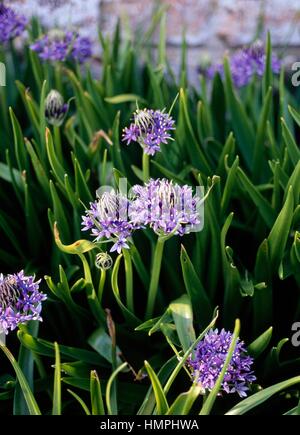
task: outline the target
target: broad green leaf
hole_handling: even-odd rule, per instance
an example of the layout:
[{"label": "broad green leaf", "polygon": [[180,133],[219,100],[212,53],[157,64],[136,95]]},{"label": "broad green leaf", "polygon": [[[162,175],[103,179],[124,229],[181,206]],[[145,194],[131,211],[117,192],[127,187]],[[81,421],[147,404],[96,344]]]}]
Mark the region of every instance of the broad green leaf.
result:
[{"label": "broad green leaf", "polygon": [[168,412],[169,408],[167,400],[164,391],[160,382],[156,374],[149,363],[146,360],[144,363],[149,377],[152,384],[153,389],[155,396],[157,408],[157,414],[160,415],[164,415]]},{"label": "broad green leaf", "polygon": [[21,127],[17,118],[12,108],[10,106],[9,111],[12,125],[13,129],[14,142],[16,159],[17,159],[18,167],[20,171],[27,170],[28,170],[28,157],[26,154],[26,150],[25,150],[23,133]]},{"label": "broad green leaf", "polygon": [[114,384],[118,381],[116,379],[118,374],[126,367],[127,367],[127,362],[125,362],[117,368],[112,374],[109,379],[107,383],[106,390],[106,395],[105,393],[107,410],[108,415],[117,415],[118,411],[117,400],[111,400],[114,399],[114,394],[111,393],[116,390],[112,388]]},{"label": "broad green leaf", "polygon": [[[221,204],[222,213],[225,214],[229,204],[229,202],[232,196],[232,192],[235,186],[236,186],[237,170],[239,166],[239,158],[237,155],[231,167],[229,168],[225,185],[222,197]],[[226,160],[227,155],[225,158],[225,163],[227,159]]]},{"label": "broad green leaf", "polygon": [[85,403],[81,397],[77,394],[71,390],[69,389],[66,390],[75,398],[75,399],[81,406],[83,409],[86,415],[91,415],[90,411]]},{"label": "broad green leaf", "polygon": [[232,359],[239,336],[240,328],[240,321],[237,319],[235,323],[234,333],[233,331],[232,339],[223,367],[213,388],[210,392],[203,405],[200,412],[200,415],[209,415],[213,407],[215,401],[220,390],[228,367]]},{"label": "broad green leaf", "polygon": [[299,112],[294,109],[294,108],[289,105],[288,108],[289,111],[292,116],[299,127],[300,127],[300,116]]},{"label": "broad green leaf", "polygon": [[240,274],[233,260],[232,255],[232,251],[230,247],[226,243],[226,239],[233,217],[233,212],[227,218],[225,222],[221,231],[220,246],[222,258],[223,268],[223,275],[225,284],[224,299],[224,318],[227,324],[232,323],[233,318],[238,314],[242,302],[242,298],[240,292],[240,287],[241,279]]},{"label": "broad green leaf", "polygon": [[55,356],[55,366],[54,381],[53,400],[52,415],[61,415],[61,369],[60,356],[60,352],[58,343],[54,342]]},{"label": "broad green leaf", "polygon": [[65,238],[69,241],[71,239],[70,226],[65,212],[63,203],[59,196],[57,192],[57,189],[51,179],[49,183],[50,187],[50,191],[53,205],[53,212],[55,220],[57,223],[60,229],[63,233]]},{"label": "broad green leaf", "polygon": [[69,254],[83,254],[97,248],[97,245],[87,240],[79,240],[70,245],[64,245],[61,241],[59,232],[57,226],[55,222],[53,229],[54,234],[55,242],[58,248],[63,252],[65,252]]},{"label": "broad green leaf", "polygon": [[[34,356],[32,352],[28,349],[22,345],[21,345],[19,350],[18,363],[26,379],[31,390],[33,391],[34,381]],[[14,398],[14,404],[13,415],[28,415],[29,413],[26,401],[19,383],[17,383],[15,387]],[[33,335],[36,336],[38,332],[39,322],[31,321],[26,328],[28,328]]]},{"label": "broad green leaf", "polygon": [[[85,362],[94,365],[98,366],[109,367],[106,360],[102,358],[98,353],[83,349],[67,346],[60,345],[60,353],[64,356],[73,360],[77,360]],[[25,333],[22,331],[18,331],[18,337],[21,343],[27,348],[38,354],[53,358],[55,353],[54,344],[48,341],[39,338],[35,338],[29,334]]]},{"label": "broad green leaf", "polygon": [[282,261],[286,245],[290,231],[293,216],[294,206],[294,198],[292,185],[289,189],[287,197],[283,207],[277,218],[271,231],[268,237],[269,252],[270,258],[270,263],[272,268],[277,271],[280,263]]},{"label": "broad green leaf", "polygon": [[300,415],[300,410],[298,405],[297,407],[295,407],[283,414],[286,415]]},{"label": "broad green leaf", "polygon": [[272,97],[272,88],[270,87],[267,92],[266,96],[265,96],[263,105],[258,124],[255,141],[254,148],[253,165],[252,163],[253,179],[259,179],[260,175],[261,175],[262,165],[265,160],[264,156],[265,146],[265,141],[267,129],[267,123],[270,113],[271,109]]},{"label": "broad green leaf", "polygon": [[270,228],[273,224],[275,220],[275,215],[273,210],[271,206],[267,200],[263,196],[259,191],[256,186],[254,186],[243,170],[239,166],[238,171],[238,176],[240,180],[242,185],[247,192],[254,203],[257,207],[258,210],[268,227]]},{"label": "broad green leaf", "polygon": [[250,169],[253,158],[253,151],[254,147],[255,139],[253,128],[247,115],[244,107],[236,93],[233,86],[230,70],[229,63],[226,57],[224,61],[225,83],[225,92],[227,104],[229,108],[231,116],[231,120],[233,127],[234,132],[237,139],[237,143],[247,167]]},{"label": "broad green leaf", "polygon": [[115,168],[122,172],[122,173],[126,173],[122,157],[121,147],[119,134],[120,122],[120,112],[118,112],[115,118],[112,128],[112,146],[109,147],[109,152],[110,150],[112,160]]},{"label": "broad green leaf", "polygon": [[200,327],[204,327],[209,321],[211,317],[212,313],[212,308],[209,300],[205,290],[184,247],[182,244],[181,249],[181,253],[180,257],[183,276],[184,281],[186,289],[191,301],[196,322],[200,324]]},{"label": "broad green leaf", "polygon": [[197,345],[204,337],[209,330],[214,327],[215,324],[218,317],[218,310],[216,309],[213,315],[213,317],[211,321],[207,327],[203,330],[195,341],[190,347],[183,355],[170,375],[164,387],[164,393],[167,394],[176,378],[183,367],[185,365],[188,358],[192,353],[196,347]]},{"label": "broad green leaf", "polygon": [[[216,136],[220,141],[225,140],[226,116],[226,105],[224,88],[222,80],[219,73],[214,76],[212,87],[211,106],[213,129]],[[218,170],[216,174],[219,174]]]},{"label": "broad green leaf", "polygon": [[65,172],[66,172],[61,163],[58,159],[54,148],[53,139],[50,131],[47,127],[46,132],[46,148],[49,162],[52,169],[53,173],[58,181],[63,188],[64,186],[64,178]]},{"label": "broad green leaf", "polygon": [[92,415],[105,415],[104,405],[103,402],[101,388],[100,381],[97,372],[93,369],[90,374],[90,387],[91,403]]},{"label": "broad green leaf", "polygon": [[257,359],[265,350],[268,346],[271,340],[273,331],[273,327],[271,327],[267,330],[256,339],[249,345],[247,349],[249,353],[253,358]]},{"label": "broad green leaf", "polygon": [[182,393],[178,396],[170,407],[168,413],[167,411],[167,415],[188,415],[194,403],[202,392],[202,389],[200,385],[193,385],[192,386],[188,392]]},{"label": "broad green leaf", "polygon": [[[154,410],[156,402],[155,396],[152,384],[151,384],[146,395],[142,404],[136,415],[151,415]],[[162,386],[166,382],[177,364],[177,356],[175,355],[165,363],[158,372],[157,376]]]},{"label": "broad green leaf", "polygon": [[[0,178],[10,183],[12,183],[12,175],[8,166],[8,165],[1,162],[0,163]],[[13,169],[13,176],[19,189],[22,190],[22,189],[24,185],[22,178],[21,172],[15,169]]]},{"label": "broad green leaf", "polygon": [[0,344],[0,348],[4,353],[10,362],[16,374],[20,387],[22,390],[30,415],[42,415],[40,410],[33,394],[23,373],[19,365],[11,353],[6,346]]},{"label": "broad green leaf", "polygon": [[[88,342],[88,344],[98,353],[109,362],[112,363],[112,341],[110,336],[105,332],[104,328],[99,328],[89,337]],[[122,354],[121,353],[121,351],[117,346],[116,350],[117,358],[117,364],[118,366],[122,364],[122,361],[118,355]]]},{"label": "broad green leaf", "polygon": [[242,415],[248,412],[254,408],[260,405],[270,398],[274,395],[282,391],[287,389],[296,384],[300,383],[300,376],[298,376],[271,386],[245,399],[240,402],[229,411],[225,415]]},{"label": "broad green leaf", "polygon": [[114,265],[111,278],[111,283],[113,292],[116,300],[124,316],[128,323],[134,327],[141,323],[141,322],[124,304],[121,299],[120,294],[118,283],[118,276],[119,272],[120,262],[123,256],[121,253],[117,258]]},{"label": "broad green leaf", "polygon": [[284,119],[282,117],[281,121],[283,138],[287,147],[289,157],[295,167],[300,159],[300,150],[297,144],[296,143],[294,138]]},{"label": "broad green leaf", "polygon": [[30,156],[33,168],[35,172],[37,178],[39,182],[47,196],[48,198],[50,194],[49,187],[48,177],[44,168],[30,141],[29,140],[25,138],[25,144],[27,151]]},{"label": "broad green leaf", "polygon": [[211,173],[210,167],[205,155],[200,146],[194,133],[188,109],[187,101],[187,97],[183,89],[181,89],[179,99],[179,115],[178,126],[176,130],[176,137],[177,141],[182,142],[183,147],[183,136],[185,146],[189,155],[190,161],[196,168],[202,171],[207,174]]},{"label": "broad green leaf", "polygon": [[121,95],[116,95],[112,97],[107,97],[106,96],[105,101],[111,104],[119,104],[131,102],[139,102],[143,104],[145,104],[147,103],[145,99],[138,95],[132,94],[119,94]]},{"label": "broad green leaf", "polygon": [[193,326],[193,314],[192,307],[190,299],[187,295],[183,295],[178,299],[172,302],[169,306],[170,311],[172,315],[176,328],[177,333],[182,347],[184,352],[185,352],[196,339],[195,332]]},{"label": "broad green leaf", "polygon": [[272,49],[270,32],[268,31],[267,35],[266,46],[266,54],[265,65],[265,69],[262,82],[263,86],[263,92],[264,98],[267,98],[267,94],[269,89],[272,84],[273,77],[272,62]]}]

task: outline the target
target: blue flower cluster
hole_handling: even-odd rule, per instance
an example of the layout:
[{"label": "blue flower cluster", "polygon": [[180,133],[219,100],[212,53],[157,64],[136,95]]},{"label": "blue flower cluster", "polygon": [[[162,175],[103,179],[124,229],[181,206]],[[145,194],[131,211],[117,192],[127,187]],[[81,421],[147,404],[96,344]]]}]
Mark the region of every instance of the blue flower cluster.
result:
[{"label": "blue flower cluster", "polygon": [[[231,56],[229,60],[231,73],[234,84],[238,87],[243,87],[249,83],[254,75],[262,77],[265,69],[266,57],[265,49],[262,43],[258,41],[251,46],[238,51]],[[224,69],[223,64],[215,64],[207,69],[207,76],[212,79],[217,72],[224,78]],[[281,63],[277,56],[273,53],[271,63],[272,71],[277,75],[280,71]]]},{"label": "blue flower cluster", "polygon": [[0,4],[0,44],[4,44],[8,43],[11,39],[15,38],[23,33],[25,29],[27,23],[27,19],[22,15],[17,14],[12,8],[8,7],[1,3]]},{"label": "blue flower cluster", "polygon": [[42,307],[42,302],[46,299],[46,295],[39,291],[40,280],[36,282],[34,276],[26,276],[22,270],[20,273],[5,276],[0,273],[0,330],[6,334],[10,331],[14,330],[19,324],[23,324],[31,320],[42,320],[40,315]]},{"label": "blue flower cluster", "polygon": [[[219,332],[217,328],[208,332],[204,338],[198,345],[188,362],[193,371],[194,378],[200,383],[204,390],[208,391],[212,390],[221,372],[225,362],[233,337],[232,333],[228,332],[223,329]],[[222,390],[227,393],[238,393],[240,397],[245,397],[251,383],[256,380],[251,367],[253,363],[253,359],[248,355],[243,343],[239,338],[238,340],[233,355],[224,377],[222,384]]]}]

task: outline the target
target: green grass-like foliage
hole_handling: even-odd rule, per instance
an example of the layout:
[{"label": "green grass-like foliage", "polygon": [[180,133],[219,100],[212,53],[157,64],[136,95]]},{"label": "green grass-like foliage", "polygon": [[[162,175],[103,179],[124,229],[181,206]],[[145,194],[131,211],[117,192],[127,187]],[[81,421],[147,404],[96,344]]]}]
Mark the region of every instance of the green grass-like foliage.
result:
[{"label": "green grass-like foliage", "polygon": [[[227,59],[224,64],[225,79],[217,75],[210,84],[203,77],[195,87],[188,83],[185,41],[182,46],[182,64],[179,80],[175,77],[166,54],[164,11],[159,10],[145,35],[137,40],[121,40],[119,24],[112,38],[99,37],[102,47],[101,72],[74,65],[42,63],[27,47],[22,54],[11,50],[0,54],[7,67],[7,88],[0,88],[0,232],[1,236],[0,255],[1,272],[9,273],[23,268],[39,277],[46,276],[42,286],[49,296],[43,310],[44,322],[40,325],[26,325],[9,337],[1,355],[0,396],[2,413],[29,414],[200,414],[243,414],[247,412],[284,414],[299,414],[299,356],[288,343],[292,323],[300,319],[300,150],[298,144],[300,121],[300,106],[282,70],[280,78],[273,77],[268,64],[263,80],[256,79],[239,91],[234,88]],[[165,242],[153,319],[144,317],[155,252],[155,237],[146,231],[135,233],[132,247],[127,255],[114,256],[114,267],[104,273],[95,268],[95,257],[100,248],[79,230],[84,209],[95,197],[95,190],[102,185],[115,185],[120,177],[126,177],[131,185],[141,182],[142,151],[138,145],[127,146],[121,142],[121,129],[127,125],[136,106],[169,110],[175,101],[172,111],[177,126],[173,141],[150,160],[150,172],[153,177],[164,177],[193,186],[202,185],[211,190],[205,204],[205,223],[203,231],[180,238],[176,236]],[[255,360],[256,383],[245,401],[234,395],[224,397],[218,395],[223,373],[212,392],[203,398],[200,387],[191,381],[185,362],[197,342],[215,325],[233,331],[245,341]],[[44,97],[52,88],[59,89],[66,101],[74,96],[66,122],[59,129],[47,125],[44,114]],[[160,35],[158,54],[150,50],[149,43],[158,24]],[[31,37],[36,36],[40,27],[33,21]],[[270,61],[271,46],[268,38],[267,49]]]}]

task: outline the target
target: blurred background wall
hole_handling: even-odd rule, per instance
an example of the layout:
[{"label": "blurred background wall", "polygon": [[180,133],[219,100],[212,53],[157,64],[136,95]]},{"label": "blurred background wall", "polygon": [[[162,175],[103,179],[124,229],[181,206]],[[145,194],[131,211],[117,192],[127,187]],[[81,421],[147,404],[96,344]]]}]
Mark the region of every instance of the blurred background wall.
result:
[{"label": "blurred background wall", "polygon": [[[180,56],[179,49],[183,29],[185,29],[189,49],[188,53],[189,63],[192,69],[209,58],[215,61],[220,59],[226,49],[233,49],[253,41],[257,36],[264,37],[267,29],[271,30],[273,45],[290,58],[300,60],[300,0],[161,0],[156,3],[160,6],[165,5],[168,11],[167,30],[168,50],[172,63],[176,65]],[[59,25],[65,27],[75,25],[92,38],[97,39],[97,26],[99,25],[103,32],[112,32],[118,18],[121,17],[131,30],[135,32],[147,28],[155,10],[155,1],[149,0],[9,0],[5,3],[11,4],[28,15],[37,14],[48,26]]]}]

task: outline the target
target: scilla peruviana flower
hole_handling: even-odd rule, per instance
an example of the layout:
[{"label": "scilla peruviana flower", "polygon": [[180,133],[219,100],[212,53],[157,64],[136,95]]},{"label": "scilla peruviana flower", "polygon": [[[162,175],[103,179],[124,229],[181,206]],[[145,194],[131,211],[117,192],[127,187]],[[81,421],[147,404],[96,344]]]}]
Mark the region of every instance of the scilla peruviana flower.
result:
[{"label": "scilla peruviana flower", "polygon": [[161,151],[160,146],[163,142],[165,144],[172,139],[170,132],[176,128],[174,126],[175,122],[171,116],[163,111],[147,109],[141,110],[137,109],[133,116],[133,122],[129,125],[131,126],[124,128],[122,140],[127,142],[127,146],[132,142],[136,142],[140,144],[146,154],[153,156],[155,153]]},{"label": "scilla peruviana flower", "polygon": [[41,321],[42,319],[40,315],[42,307],[42,302],[46,299],[46,295],[39,291],[40,280],[35,282],[35,276],[25,276],[23,271],[19,272],[20,273],[5,276],[0,273],[0,330],[7,334],[10,330],[14,330],[19,324],[23,324],[31,320],[36,320]]},{"label": "scilla peruviana flower", "polygon": [[66,103],[64,103],[64,100],[61,94],[56,90],[51,90],[47,96],[45,102],[45,117],[48,123],[54,126],[61,126],[67,113],[70,106]]},{"label": "scilla peruviana flower", "polygon": [[[188,359],[188,364],[192,370],[193,378],[202,386],[204,391],[211,391],[215,385],[224,365],[233,337],[232,333],[222,329],[219,333],[218,329],[208,331],[203,340],[198,343],[193,355]],[[238,340],[233,355],[225,374],[221,388],[225,393],[238,393],[240,397],[247,397],[246,393],[249,389],[249,385],[256,379],[251,368],[253,360],[248,354],[243,342],[239,338]]]},{"label": "scilla peruviana flower", "polygon": [[89,60],[92,55],[92,45],[89,38],[80,36],[76,31],[65,31],[58,29],[52,29],[51,31],[41,37],[32,44],[31,44],[30,48],[37,53],[42,60],[57,61],[63,62],[67,60],[76,61],[83,63]]},{"label": "scilla peruviana flower", "polygon": [[[258,41],[251,46],[238,51],[230,57],[229,61],[231,73],[234,84],[238,87],[243,87],[249,83],[254,75],[262,77],[264,73],[266,61],[266,56],[265,49],[261,41]],[[223,64],[217,64],[208,68],[207,72],[207,76],[212,79],[217,71],[224,78],[224,71]],[[281,63],[277,56],[273,53],[271,61],[271,65],[273,73],[278,74],[280,70]]]},{"label": "scilla peruviana flower", "polygon": [[128,240],[132,233],[132,231],[138,227],[137,225],[133,225],[128,219],[128,213],[129,201],[126,196],[112,189],[110,192],[105,192],[94,202],[90,204],[90,209],[86,210],[86,215],[82,217],[83,231],[90,231],[96,242],[106,239],[114,242],[114,243],[110,251],[112,252],[116,251],[120,254],[122,248],[129,249]]},{"label": "scilla peruviana flower", "polygon": [[136,185],[132,188],[133,198],[129,208],[129,215],[132,222],[137,225],[142,225],[149,226],[160,236],[172,233],[182,235],[189,233],[196,225],[200,224],[199,214],[197,210],[197,206],[200,200],[198,196],[193,194],[192,188],[186,185],[182,186],[166,179],[150,179],[150,181],[144,185]]},{"label": "scilla peruviana flower", "polygon": [[7,44],[11,40],[21,35],[24,31],[27,23],[27,19],[22,15],[17,14],[12,8],[6,6],[2,3],[0,3],[0,44]]}]

